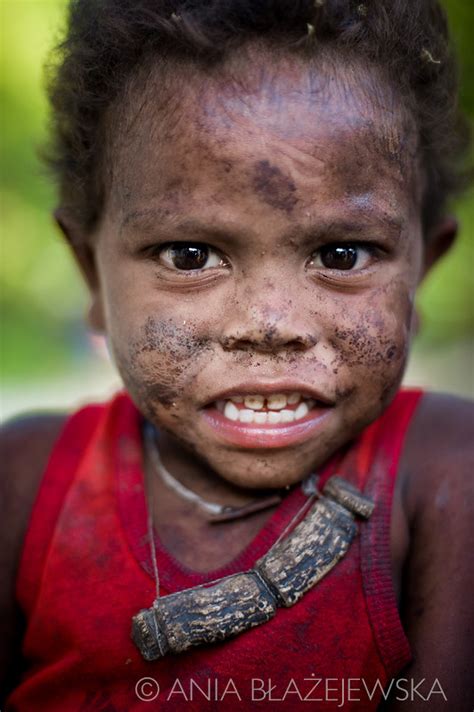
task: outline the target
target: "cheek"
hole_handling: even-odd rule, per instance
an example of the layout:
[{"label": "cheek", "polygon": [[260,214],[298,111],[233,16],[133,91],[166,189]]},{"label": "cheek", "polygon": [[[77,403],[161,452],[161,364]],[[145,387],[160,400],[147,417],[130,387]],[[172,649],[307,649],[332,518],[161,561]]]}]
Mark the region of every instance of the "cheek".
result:
[{"label": "cheek", "polygon": [[384,401],[397,388],[402,378],[408,352],[410,328],[413,307],[409,292],[403,285],[393,284],[374,291],[363,298],[354,297],[352,303],[343,309],[338,309],[334,317],[334,327],[330,341],[334,355],[332,366],[334,372],[349,375],[351,388],[364,389],[368,393],[377,392]]},{"label": "cheek", "polygon": [[159,406],[169,409],[174,408],[176,400],[182,401],[191,390],[192,385],[202,368],[203,360],[210,349],[209,340],[198,335],[192,324],[183,325],[182,321],[177,322],[170,318],[166,319],[149,317],[127,344],[121,340],[113,346],[116,363],[126,387],[143,413],[152,418]]}]

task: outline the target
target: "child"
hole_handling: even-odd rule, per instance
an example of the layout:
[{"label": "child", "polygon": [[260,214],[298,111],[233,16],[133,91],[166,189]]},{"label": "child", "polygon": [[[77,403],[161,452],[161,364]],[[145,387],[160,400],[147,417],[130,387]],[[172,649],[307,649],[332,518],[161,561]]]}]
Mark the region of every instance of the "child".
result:
[{"label": "child", "polygon": [[467,710],[472,708],[473,574],[472,407],[455,398],[399,390],[413,329],[415,291],[428,270],[453,243],[457,224],[446,212],[446,201],[460,185],[456,161],[468,145],[456,110],[456,83],[444,16],[436,0],[310,0],[205,0],[74,0],[61,61],[50,90],[55,119],[52,163],[61,185],[57,220],[91,289],[90,325],[105,334],[126,390],[106,405],[88,407],[71,416],[23,419],[5,429],[5,492],[2,642],[8,710],[127,712],[140,709],[305,709],[375,709],[389,693],[395,709]]}]

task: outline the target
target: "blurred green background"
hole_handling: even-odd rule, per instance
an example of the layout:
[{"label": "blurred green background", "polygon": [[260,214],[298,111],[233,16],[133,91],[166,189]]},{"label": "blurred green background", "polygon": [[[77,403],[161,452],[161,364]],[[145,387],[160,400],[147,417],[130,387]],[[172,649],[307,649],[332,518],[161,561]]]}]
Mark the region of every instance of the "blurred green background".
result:
[{"label": "blurred green background", "polygon": [[[1,42],[0,89],[1,113],[1,256],[0,265],[2,413],[3,417],[21,410],[42,407],[70,407],[81,401],[104,397],[117,386],[118,380],[106,358],[103,343],[87,334],[83,318],[87,297],[67,250],[53,224],[50,213],[55,204],[54,190],[37,159],[37,151],[44,141],[47,123],[47,108],[43,87],[43,66],[49,51],[61,35],[66,5],[65,0],[0,0]],[[422,329],[417,341],[407,377],[408,382],[469,395],[474,395],[474,195],[473,191],[453,208],[462,223],[457,247],[435,270],[421,290],[419,301]],[[468,0],[445,0],[462,66],[462,105],[474,120],[474,4]]]}]

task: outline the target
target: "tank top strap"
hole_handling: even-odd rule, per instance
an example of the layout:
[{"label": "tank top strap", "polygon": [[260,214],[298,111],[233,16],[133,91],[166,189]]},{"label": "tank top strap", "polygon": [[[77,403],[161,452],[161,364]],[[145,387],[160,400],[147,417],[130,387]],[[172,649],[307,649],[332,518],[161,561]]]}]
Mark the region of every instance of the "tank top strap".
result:
[{"label": "tank top strap", "polygon": [[31,513],[22,549],[17,578],[17,597],[24,610],[32,610],[37,596],[49,548],[63,503],[72,484],[87,447],[93,438],[94,433],[107,406],[99,404],[93,404],[85,407],[68,417],[54,446],[45,469]]},{"label": "tank top strap", "polygon": [[423,393],[421,389],[407,389],[399,392],[392,403],[382,416],[364,431],[357,448],[356,461],[356,468],[360,486],[369,494],[375,494],[378,488],[386,486],[388,475],[392,488],[397,474],[399,462],[407,431]]},{"label": "tank top strap", "polygon": [[[407,432],[423,391],[418,389],[402,389],[396,396],[384,413],[339,453],[335,472],[355,485],[374,501],[375,507],[372,515],[367,522],[361,522],[359,529],[360,564],[367,609],[380,658],[389,678],[402,669],[411,659],[411,650],[400,619],[393,582],[390,534],[393,495],[401,455]],[[327,472],[320,479],[319,485],[321,490],[331,473]]]},{"label": "tank top strap", "polygon": [[365,526],[361,527],[361,567],[367,607],[378,649],[388,675],[392,678],[411,658],[411,651],[400,620],[393,582],[391,547],[391,518],[393,497],[400,459],[407,432],[417,407],[423,394],[422,390],[401,390],[383,415],[363,433],[356,455],[358,478],[365,492],[375,503],[374,512]]}]

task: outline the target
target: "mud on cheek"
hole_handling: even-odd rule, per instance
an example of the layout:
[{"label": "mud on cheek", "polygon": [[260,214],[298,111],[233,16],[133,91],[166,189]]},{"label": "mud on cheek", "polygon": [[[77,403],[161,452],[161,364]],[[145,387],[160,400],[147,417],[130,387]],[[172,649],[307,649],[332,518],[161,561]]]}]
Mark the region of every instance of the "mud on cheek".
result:
[{"label": "mud on cheek", "polygon": [[401,383],[408,353],[409,341],[406,320],[390,313],[381,314],[379,310],[373,309],[360,314],[358,320],[349,325],[347,321],[335,328],[332,343],[336,355],[332,363],[333,370],[351,371],[351,383],[356,384],[357,390],[365,392],[365,397],[386,404]]},{"label": "mud on cheek", "polygon": [[114,349],[116,362],[126,387],[143,413],[150,418],[156,416],[157,407],[172,408],[176,402],[192,395],[193,383],[202,368],[204,355],[209,353],[211,348],[209,340],[199,336],[191,325],[186,327],[177,324],[171,319],[162,320],[148,316],[138,335],[128,347]]}]

